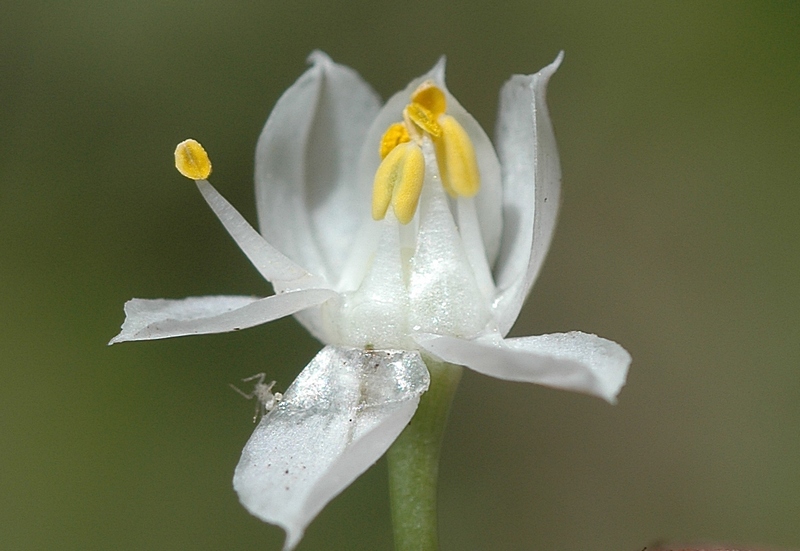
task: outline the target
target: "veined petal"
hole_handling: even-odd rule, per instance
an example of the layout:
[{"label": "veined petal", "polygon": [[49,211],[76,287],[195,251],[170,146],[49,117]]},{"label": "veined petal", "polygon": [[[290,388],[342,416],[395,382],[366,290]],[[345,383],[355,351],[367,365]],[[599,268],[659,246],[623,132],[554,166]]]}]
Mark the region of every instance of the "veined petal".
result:
[{"label": "veined petal", "polygon": [[294,290],[305,288],[316,288],[328,286],[318,277],[314,277],[268,243],[244,218],[210,183],[204,180],[196,181],[197,186],[204,198],[230,235],[263,277],[269,281],[278,283],[277,287],[282,291],[288,287]]},{"label": "veined petal", "polygon": [[322,508],[378,459],[398,436],[415,412],[421,395],[429,386],[429,374],[418,352],[390,350],[367,351],[359,349],[327,346],[311,362],[288,389],[278,407],[264,417],[245,446],[232,483],[243,505],[254,515],[263,520],[283,527],[287,534],[284,550],[292,550],[301,539],[306,527]]},{"label": "veined petal", "polygon": [[502,244],[495,272],[498,295],[495,301],[495,311],[500,331],[505,336],[513,325],[539,271],[552,240],[560,198],[561,170],[555,138],[546,103],[546,88],[549,80],[561,63],[563,56],[562,51],[555,61],[535,74],[527,76],[515,75],[502,87],[497,126],[497,151],[501,161],[503,188],[503,215],[504,223]]},{"label": "veined petal", "polygon": [[595,395],[613,403],[625,381],[631,358],[627,351],[615,342],[591,334],[571,332],[519,338],[503,339],[498,335],[486,336],[471,341],[450,337],[426,334],[416,336],[415,341],[425,350],[447,362],[465,366],[489,376],[512,381],[528,382]]},{"label": "veined petal", "polygon": [[332,62],[323,52],[313,52],[309,58],[312,65],[279,99],[262,132],[257,145],[255,174],[258,217],[262,234],[282,252],[313,273],[324,277],[335,284],[343,267],[351,243],[361,220],[350,214],[359,201],[369,201],[369,195],[362,195],[356,184],[358,155],[367,130],[380,107],[379,98],[354,70]]},{"label": "veined petal", "polygon": [[229,332],[262,324],[320,304],[339,295],[333,291],[325,289],[308,289],[279,294],[264,298],[240,296],[217,296],[191,297],[177,300],[155,299],[133,299],[126,302],[124,307],[126,318],[118,335],[111,340],[109,344],[128,341],[149,340],[191,335]]}]

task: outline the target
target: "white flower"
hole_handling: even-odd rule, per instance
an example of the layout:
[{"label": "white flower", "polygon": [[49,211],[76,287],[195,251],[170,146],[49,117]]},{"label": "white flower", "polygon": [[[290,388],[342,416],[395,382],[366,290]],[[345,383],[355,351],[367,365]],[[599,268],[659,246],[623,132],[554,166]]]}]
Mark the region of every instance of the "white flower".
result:
[{"label": "white flower", "polygon": [[[413,415],[430,379],[420,353],[502,379],[530,382],[592,394],[613,402],[625,379],[631,356],[615,342],[579,332],[504,339],[515,321],[542,264],[552,238],[559,202],[561,168],[545,100],[546,84],[561,62],[562,56],[534,75],[512,77],[501,90],[495,149],[479,125],[446,90],[443,60],[381,107],[378,97],[357,74],[317,51],[310,56],[311,68],[279,99],[258,141],[256,161],[256,192],[260,234],[205,180],[211,165],[189,175],[235,241],[277,293],[269,297],[216,296],[169,300],[132,300],[125,304],[126,320],[112,343],[239,330],[292,314],[326,346],[299,375],[276,408],[263,418],[245,447],[234,477],[234,486],[246,508],[257,517],[287,529],[286,549],[293,548],[316,513],[384,453]],[[208,162],[198,143],[179,145],[179,163]]]}]

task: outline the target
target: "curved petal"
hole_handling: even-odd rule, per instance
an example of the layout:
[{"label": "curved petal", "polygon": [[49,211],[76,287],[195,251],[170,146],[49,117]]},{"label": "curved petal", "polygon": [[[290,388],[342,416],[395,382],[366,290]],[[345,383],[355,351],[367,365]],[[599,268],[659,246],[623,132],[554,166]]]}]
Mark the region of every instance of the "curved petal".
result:
[{"label": "curved petal", "polygon": [[470,341],[449,337],[428,334],[415,337],[416,342],[424,349],[447,362],[465,366],[489,376],[512,381],[528,382],[595,395],[613,403],[625,381],[631,358],[627,351],[615,342],[589,334],[578,332],[571,332],[519,338],[502,339],[498,336],[486,336]]},{"label": "curved petal", "polygon": [[244,218],[209,182],[202,180],[195,183],[206,201],[230,235],[263,277],[270,282],[276,282],[278,290],[326,287],[325,282],[318,277],[314,277],[268,243]]},{"label": "curved petal", "polygon": [[375,118],[366,135],[359,161],[358,184],[360,188],[361,201],[357,204],[360,221],[370,220],[370,202],[372,185],[375,173],[380,163],[379,146],[383,134],[390,125],[403,120],[402,111],[409,102],[412,93],[424,80],[432,80],[445,92],[447,103],[447,112],[455,118],[463,126],[473,143],[481,176],[481,189],[475,199],[480,227],[489,264],[493,265],[499,250],[502,221],[502,194],[499,161],[490,140],[480,125],[460,104],[447,89],[445,81],[445,60],[443,56],[429,72],[411,81],[407,87],[390,98]]},{"label": "curved petal", "polygon": [[460,197],[455,200],[456,206],[458,229],[469,263],[484,300],[484,304],[491,304],[496,294],[496,289],[491,272],[491,267],[487,260],[487,255],[482,237],[480,233],[481,229],[479,224],[475,201],[470,198]]},{"label": "curved petal", "polygon": [[357,230],[359,220],[350,214],[357,200],[356,178],[358,155],[368,127],[380,107],[379,98],[354,70],[333,62],[323,53],[314,51],[308,59],[313,65],[279,99],[262,132],[257,145],[255,171],[257,208],[260,228],[264,237],[292,259],[313,273],[335,283],[347,256],[347,252]]},{"label": "curved petal", "polygon": [[161,339],[180,336],[228,332],[255,326],[289,315],[309,307],[318,305],[338,295],[334,291],[323,289],[309,289],[274,295],[266,298],[239,296],[217,296],[191,297],[177,300],[155,299],[133,299],[126,302],[124,307],[126,318],[118,335],[111,340],[109,344],[130,341]]},{"label": "curved petal", "polygon": [[[503,224],[503,207],[502,203],[503,195],[501,180],[501,168],[496,151],[488,136],[478,122],[461,105],[449,92],[444,83],[444,67],[442,63],[442,77],[441,84],[446,94],[448,103],[447,112],[456,119],[463,126],[473,143],[481,177],[481,187],[479,192],[473,199],[482,236],[486,258],[489,266],[494,266],[500,250]],[[459,218],[459,226],[470,222]]]},{"label": "curved petal", "polygon": [[495,276],[498,292],[494,307],[501,333],[505,336],[513,325],[540,269],[552,239],[560,198],[561,170],[555,138],[546,103],[546,89],[548,81],[558,68],[563,58],[561,51],[555,61],[535,74],[527,76],[515,75],[502,87],[497,125],[497,148],[502,168],[503,190],[503,234],[501,250],[495,269]]},{"label": "curved petal", "polygon": [[429,374],[418,352],[387,350],[366,351],[359,349],[328,346],[317,355],[288,389],[278,407],[264,417],[245,446],[232,483],[243,505],[254,515],[263,520],[283,527],[287,533],[284,549],[293,549],[301,539],[305,529],[322,508],[378,459],[398,436],[415,412],[421,395],[429,386]]}]

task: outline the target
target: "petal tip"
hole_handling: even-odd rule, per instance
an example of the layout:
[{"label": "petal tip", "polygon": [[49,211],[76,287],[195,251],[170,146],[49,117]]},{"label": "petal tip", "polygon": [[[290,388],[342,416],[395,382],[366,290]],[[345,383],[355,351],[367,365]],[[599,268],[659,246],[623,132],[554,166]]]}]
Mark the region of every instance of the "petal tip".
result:
[{"label": "petal tip", "polygon": [[547,81],[559,68],[563,61],[565,53],[564,50],[561,50],[553,61],[538,71],[535,75],[543,77]]},{"label": "petal tip", "polygon": [[594,337],[604,344],[606,360],[606,372],[605,377],[598,378],[598,382],[602,388],[596,394],[612,405],[618,404],[618,397],[627,380],[627,376],[632,361],[632,357],[628,351],[616,342],[600,337]]},{"label": "petal tip", "polygon": [[445,84],[446,62],[446,56],[442,55],[437,61],[429,73],[437,83],[443,85]]},{"label": "petal tip", "polygon": [[328,54],[318,49],[314,49],[308,56],[306,62],[310,65],[314,66],[321,65],[331,65],[335,63]]}]

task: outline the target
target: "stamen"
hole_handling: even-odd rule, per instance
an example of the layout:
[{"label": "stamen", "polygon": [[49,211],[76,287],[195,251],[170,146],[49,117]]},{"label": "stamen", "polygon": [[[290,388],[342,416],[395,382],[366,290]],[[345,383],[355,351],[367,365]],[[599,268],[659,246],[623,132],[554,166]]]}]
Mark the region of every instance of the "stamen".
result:
[{"label": "stamen", "polygon": [[439,118],[442,130],[442,138],[434,140],[437,160],[444,187],[451,196],[473,197],[478,193],[480,186],[480,179],[474,147],[466,131],[452,116],[444,115]]},{"label": "stamen", "polygon": [[425,160],[421,149],[415,145],[406,146],[408,152],[405,158],[402,177],[395,187],[392,199],[392,204],[396,217],[401,224],[408,224],[413,218],[417,209],[424,180],[424,172]]},{"label": "stamen", "polygon": [[382,160],[398,145],[410,141],[410,137],[404,124],[400,123],[393,123],[387,130],[382,137],[380,147],[380,154]]},{"label": "stamen", "polygon": [[403,111],[403,123],[391,124],[382,137],[380,145],[381,164],[376,172],[373,185],[372,217],[376,220],[383,220],[391,203],[398,221],[407,225],[414,217],[418,204],[424,180],[425,158],[421,148],[427,134],[433,144],[442,184],[448,194],[454,197],[474,197],[480,188],[480,179],[474,147],[466,131],[452,116],[446,115],[446,97],[444,91],[435,85],[433,81],[424,81],[411,95],[411,101]]},{"label": "stamen", "polygon": [[420,105],[426,108],[436,117],[445,113],[446,109],[446,100],[444,92],[434,84],[434,82],[429,80],[424,82],[418,86],[411,96],[411,101]]},{"label": "stamen", "polygon": [[373,187],[372,215],[375,220],[384,219],[390,203],[398,220],[403,224],[409,223],[413,218],[416,211],[424,179],[424,167],[425,163],[422,151],[414,142],[397,145],[384,159],[376,172]]},{"label": "stamen", "polygon": [[204,180],[210,175],[212,168],[210,160],[206,152],[200,143],[192,139],[188,139],[179,143],[175,150],[175,165],[177,170],[184,176],[193,180]]},{"label": "stamen", "polygon": [[442,133],[442,129],[433,112],[420,104],[411,102],[405,109],[404,113],[415,125],[435,138],[439,138]]}]

